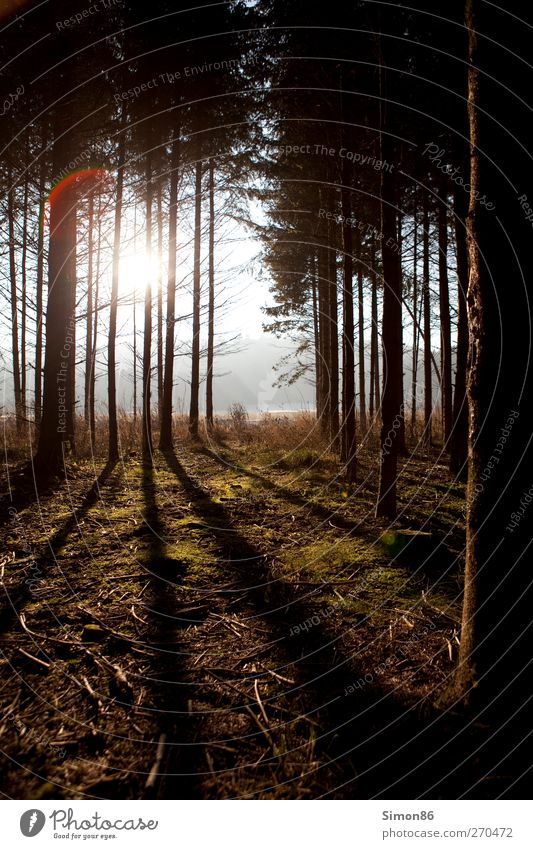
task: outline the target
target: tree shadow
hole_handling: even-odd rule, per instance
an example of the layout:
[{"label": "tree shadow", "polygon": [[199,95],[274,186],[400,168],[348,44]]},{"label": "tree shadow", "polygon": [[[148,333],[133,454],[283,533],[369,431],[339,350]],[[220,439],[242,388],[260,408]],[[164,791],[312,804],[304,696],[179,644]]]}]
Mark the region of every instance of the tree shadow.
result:
[{"label": "tree shadow", "polygon": [[153,763],[157,765],[137,795],[146,798],[193,798],[191,777],[194,773],[194,746],[190,745],[191,725],[188,702],[192,695],[192,687],[187,682],[184,646],[179,634],[182,628],[190,624],[190,619],[179,617],[176,590],[183,581],[185,570],[183,562],[167,556],[162,524],[156,496],[157,485],[152,464],[142,465],[142,490],[147,547],[144,569],[150,576],[145,607],[149,623],[146,636],[153,653],[144,682],[149,694],[158,730],[158,739],[154,741]]},{"label": "tree shadow", "polygon": [[49,553],[32,558],[32,569],[33,577],[22,580],[16,587],[6,590],[7,602],[0,610],[0,633],[4,632],[10,628],[33,597],[32,585],[46,579],[46,575],[54,565],[56,555],[65,544],[69,536],[88,512],[101,498],[101,491],[107,484],[117,464],[115,460],[107,463],[97,476],[84,498],[80,507],[72,511],[69,517],[62,526],[47,542]]},{"label": "tree shadow", "polygon": [[238,584],[236,595],[245,595],[256,616],[267,623],[285,657],[285,662],[297,671],[298,687],[284,694],[287,700],[293,700],[293,714],[300,709],[295,700],[301,687],[308,694],[321,729],[318,744],[330,760],[335,761],[341,773],[340,783],[345,798],[423,798],[427,787],[435,788],[432,793],[456,799],[459,785],[465,791],[473,782],[472,765],[464,760],[475,747],[476,736],[460,715],[412,708],[378,685],[372,668],[358,666],[341,652],[338,636],[329,631],[323,617],[312,627],[298,632],[298,624],[308,621],[312,613],[287,582],[273,579],[267,559],[243,535],[224,506],[218,503],[186,472],[173,451],[166,451],[163,456],[224,554],[225,561],[230,563]]}]

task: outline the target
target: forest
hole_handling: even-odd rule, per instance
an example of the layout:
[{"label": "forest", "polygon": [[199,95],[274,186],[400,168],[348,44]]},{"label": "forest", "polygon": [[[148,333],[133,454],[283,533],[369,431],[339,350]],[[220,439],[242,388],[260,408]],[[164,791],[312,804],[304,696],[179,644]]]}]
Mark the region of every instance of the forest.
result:
[{"label": "forest", "polygon": [[487,0],[324,3],[308,0],[232,0],[194,5],[158,0],[4,0],[0,6],[0,325],[3,449],[0,498],[0,599],[1,735],[0,792],[4,799],[514,799],[527,797],[533,761],[532,515],[533,479],[531,335],[533,175],[528,127],[532,116],[531,10],[514,0],[501,7]]}]

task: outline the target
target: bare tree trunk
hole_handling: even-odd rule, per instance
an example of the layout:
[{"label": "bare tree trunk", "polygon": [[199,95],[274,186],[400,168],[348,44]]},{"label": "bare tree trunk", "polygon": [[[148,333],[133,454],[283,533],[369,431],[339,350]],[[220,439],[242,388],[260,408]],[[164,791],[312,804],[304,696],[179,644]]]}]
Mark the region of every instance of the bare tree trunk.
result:
[{"label": "bare tree trunk", "polygon": [[428,445],[432,445],[432,381],[431,358],[431,323],[430,300],[429,257],[429,214],[427,192],[425,192],[423,206],[423,291],[424,339],[424,440]]},{"label": "bare tree trunk", "polygon": [[317,420],[319,417],[319,413],[321,405],[320,391],[321,383],[320,360],[320,340],[319,331],[318,298],[316,272],[317,265],[315,256],[312,261],[311,277],[312,295],[313,323],[314,345],[315,377],[315,392],[316,414]]},{"label": "bare tree trunk", "polygon": [[195,228],[194,251],[193,288],[193,330],[191,372],[191,388],[189,426],[189,435],[194,439],[198,439],[199,433],[199,388],[200,366],[200,295],[201,273],[200,263],[201,257],[201,213],[202,191],[202,160],[197,159],[195,173]]},{"label": "bare tree trunk", "polygon": [[11,297],[11,320],[12,354],[13,386],[17,431],[21,428],[22,405],[21,392],[19,345],[18,318],[17,274],[16,265],[15,222],[15,190],[12,186],[13,175],[10,167],[8,174],[8,192],[7,196],[8,206],[9,265],[10,271]]},{"label": "bare tree trunk", "polygon": [[321,431],[324,436],[329,436],[330,429],[329,424],[331,420],[331,374],[329,358],[330,346],[329,297],[330,289],[328,281],[328,266],[327,247],[321,244],[318,248],[318,302],[320,333],[320,395],[321,403],[319,415]]},{"label": "bare tree trunk", "polygon": [[172,150],[169,208],[168,274],[165,351],[165,364],[161,421],[160,430],[160,449],[165,450],[172,448],[172,401],[174,374],[175,305],[176,287],[177,243],[177,212],[179,173],[179,137],[177,132],[173,139]]},{"label": "bare tree trunk", "polygon": [[95,270],[94,299],[93,336],[91,351],[90,384],[89,407],[89,420],[91,443],[93,454],[96,448],[96,430],[95,399],[96,377],[96,360],[98,329],[99,301],[99,288],[101,261],[101,247],[102,243],[101,232],[101,220],[102,198],[100,189],[98,204],[98,214],[96,264]]},{"label": "bare tree trunk", "polygon": [[36,278],[36,330],[35,363],[34,415],[36,423],[40,423],[42,411],[42,356],[43,334],[43,323],[44,319],[43,310],[44,262],[44,245],[45,175],[46,170],[44,158],[42,158],[40,167],[39,188],[39,211]]},{"label": "bare tree trunk", "polygon": [[439,298],[441,342],[441,393],[442,415],[443,447],[447,450],[452,428],[452,373],[451,350],[451,331],[448,276],[447,266],[448,256],[448,245],[447,192],[445,184],[442,189],[439,207],[438,220],[439,234],[438,238],[439,246]]},{"label": "bare tree trunk", "polygon": [[[380,441],[380,477],[376,513],[378,517],[395,518],[397,511],[396,496],[398,441],[403,417],[402,392],[403,371],[402,364],[402,312],[401,267],[396,241],[396,208],[397,202],[395,173],[390,174],[387,168],[381,171],[381,202],[382,254],[384,285],[383,308],[383,372],[382,421]],[[395,161],[395,152],[392,137],[388,131],[388,114],[384,106],[380,158],[384,161]]]},{"label": "bare tree trunk", "polygon": [[162,189],[161,180],[159,180],[157,190],[157,220],[158,242],[158,269],[157,292],[157,376],[158,398],[158,413],[159,423],[161,423],[162,410],[163,404],[163,270],[163,223],[162,200]]},{"label": "bare tree trunk", "polygon": [[336,451],[340,450],[339,396],[339,348],[338,315],[337,282],[337,256],[336,251],[333,247],[334,243],[334,236],[331,232],[329,242],[331,246],[329,252],[329,294],[328,299],[329,313],[328,317],[330,326],[328,359],[330,370],[330,399],[329,422],[329,437],[332,449]]},{"label": "bare tree trunk", "polygon": [[466,297],[468,286],[468,260],[466,234],[466,220],[468,208],[467,196],[462,187],[456,186],[454,196],[455,230],[457,253],[458,300],[458,318],[456,360],[456,374],[453,407],[453,428],[450,443],[450,470],[454,476],[466,481],[467,473],[468,441],[468,408],[466,394],[467,362],[468,356],[468,321]]},{"label": "bare tree trunk", "polygon": [[[43,414],[35,463],[37,474],[58,473],[63,465],[66,447],[69,442],[72,448],[74,412],[74,391],[73,380],[75,363],[76,219],[77,190],[75,185],[67,182],[60,185],[50,197],[50,230],[48,296],[46,315],[46,334],[43,405]],[[63,112],[59,120],[56,115],[56,130],[53,151],[53,173],[57,174],[67,167],[72,158],[72,148],[63,130],[64,126],[69,126],[69,117]]]},{"label": "bare tree trunk", "polygon": [[152,250],[152,212],[153,196],[152,173],[152,154],[150,150],[146,153],[145,164],[145,179],[146,185],[145,189],[146,217],[146,256],[148,261],[149,277],[146,283],[144,302],[144,326],[143,349],[142,378],[143,382],[142,391],[142,450],[143,462],[150,467],[153,465],[153,455],[151,415],[151,360],[152,338],[152,283],[150,270]]},{"label": "bare tree trunk", "polygon": [[416,429],[417,397],[417,381],[418,363],[419,343],[418,304],[418,231],[417,211],[415,205],[414,218],[413,279],[413,334],[412,357],[411,405],[411,437],[415,439]]},{"label": "bare tree trunk", "polygon": [[[347,483],[353,483],[356,478],[357,469],[356,446],[355,382],[354,327],[353,272],[353,258],[352,229],[350,224],[344,223],[342,228],[343,244],[343,324],[342,347],[342,420],[341,443],[341,458]],[[347,185],[347,177],[343,176],[341,192],[341,203],[343,222],[351,220],[351,207],[349,189]]]},{"label": "bare tree trunk", "polygon": [[93,268],[94,264],[93,260],[94,244],[94,192],[91,190],[88,197],[88,261],[87,294],[86,337],[85,366],[84,417],[87,427],[90,427],[90,396],[92,353],[93,321]]},{"label": "bare tree trunk", "polygon": [[28,235],[27,231],[28,225],[28,183],[29,177],[27,173],[24,186],[23,205],[22,240],[21,263],[21,413],[24,420],[27,418],[27,390],[26,386],[27,374],[26,349],[27,345],[26,337],[27,315],[27,251]]},{"label": "bare tree trunk", "polygon": [[358,284],[358,331],[359,353],[359,379],[360,409],[360,429],[363,436],[366,432],[367,426],[366,399],[365,360],[365,341],[364,318],[363,272],[360,262],[357,269]]},{"label": "bare tree trunk", "polygon": [[214,163],[212,157],[209,161],[209,290],[208,313],[208,334],[206,388],[206,427],[209,432],[213,427],[213,380],[214,346],[215,302],[215,276],[214,253],[215,219],[214,186]]},{"label": "bare tree trunk", "polygon": [[[531,303],[529,285],[533,271],[531,251],[531,225],[521,204],[524,198],[533,198],[533,181],[527,149],[529,138],[527,103],[519,100],[531,90],[532,74],[521,61],[529,44],[529,31],[501,18],[500,10],[489,4],[467,0],[466,25],[469,37],[468,88],[471,163],[468,232],[469,267],[468,306],[471,351],[468,381],[469,423],[469,470],[466,529],[467,533],[463,615],[457,685],[458,695],[473,707],[478,723],[493,719],[502,753],[521,759],[502,771],[510,777],[513,797],[522,798],[531,761],[531,702],[533,697],[532,634],[533,585],[531,571],[531,516],[533,448],[531,436],[531,410],[533,403],[533,374],[529,361],[531,350]],[[516,53],[510,56],[499,46],[511,43]],[[517,97],[509,97],[509,87],[516,85]],[[501,169],[501,151],[505,151],[505,169]],[[516,186],[522,193],[517,201]]]},{"label": "bare tree trunk", "polygon": [[[403,319],[400,319],[399,336],[400,334],[400,380],[398,389],[399,393],[399,407],[401,411],[401,416],[399,420],[396,439],[398,455],[405,456],[407,453],[405,437],[405,411],[404,388],[404,370],[403,327]],[[397,210],[397,236],[396,245],[391,247],[397,252],[399,275],[400,307],[400,313],[403,302],[403,278],[402,267],[403,257],[402,253],[403,249],[403,215],[401,209]]]},{"label": "bare tree trunk", "polygon": [[120,257],[121,245],[121,234],[125,149],[125,137],[123,132],[119,142],[115,207],[114,234],[112,269],[112,281],[110,307],[110,315],[108,343],[108,457],[111,462],[117,459],[119,455],[116,392],[116,338]]}]

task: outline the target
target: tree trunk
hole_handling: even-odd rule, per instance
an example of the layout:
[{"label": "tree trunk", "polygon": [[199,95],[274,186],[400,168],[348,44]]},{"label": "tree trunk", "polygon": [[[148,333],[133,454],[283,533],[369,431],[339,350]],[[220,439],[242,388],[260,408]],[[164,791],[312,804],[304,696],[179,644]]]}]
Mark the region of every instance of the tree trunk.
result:
[{"label": "tree trunk", "polygon": [[374,251],[371,263],[372,263],[371,276],[371,351],[370,374],[370,406],[369,410],[370,418],[370,426],[373,427],[375,417],[377,419],[380,402],[380,385],[379,366],[378,343],[378,314],[377,291],[377,273],[375,267],[376,258]]},{"label": "tree trunk", "polygon": [[215,216],[214,191],[214,163],[212,157],[209,161],[209,290],[208,313],[208,334],[206,388],[206,427],[209,432],[213,427],[213,377],[214,343],[215,297],[214,275],[215,273],[214,258]]},{"label": "tree trunk", "polygon": [[[396,183],[395,172],[390,174],[387,168],[381,171],[381,207],[382,253],[384,286],[383,307],[383,370],[382,421],[380,441],[380,477],[376,513],[378,517],[394,518],[397,512],[396,493],[398,438],[403,418],[402,391],[403,370],[402,365],[402,309],[401,268],[396,239]],[[384,161],[395,161],[394,144],[388,130],[388,118],[385,106],[380,158]]]},{"label": "tree trunk", "polygon": [[99,301],[99,288],[101,261],[101,247],[102,243],[101,232],[101,220],[102,198],[100,190],[98,202],[98,214],[96,261],[95,273],[94,298],[93,336],[91,352],[90,390],[89,403],[89,411],[90,433],[92,450],[94,455],[96,447],[95,395],[96,377],[96,360],[98,329]]},{"label": "tree trunk", "polygon": [[8,205],[9,262],[11,291],[11,321],[12,355],[13,387],[15,406],[16,426],[19,431],[21,427],[22,406],[21,391],[20,368],[18,323],[18,305],[16,259],[15,228],[15,190],[12,186],[13,176],[10,168],[7,175],[8,187],[7,199]]},{"label": "tree trunk", "polygon": [[116,339],[119,275],[119,269],[121,246],[121,232],[125,150],[125,136],[122,132],[119,143],[115,205],[114,234],[112,268],[112,279],[108,344],[108,457],[111,462],[118,459],[119,454],[117,408],[116,399]]},{"label": "tree trunk", "polygon": [[42,409],[42,356],[43,334],[43,323],[44,319],[43,310],[44,262],[44,234],[45,190],[45,162],[43,157],[41,161],[39,183],[39,211],[37,253],[36,286],[36,333],[35,358],[34,421],[40,424]]},{"label": "tree trunk", "polygon": [[328,305],[329,309],[328,322],[330,327],[328,360],[330,372],[330,398],[328,430],[332,450],[340,451],[339,393],[339,347],[338,314],[337,283],[337,255],[334,246],[334,235],[331,231],[329,240],[330,248],[328,255],[329,273],[329,286]]},{"label": "tree trunk", "polygon": [[[493,5],[467,0],[467,23],[470,52],[468,90],[471,154],[468,248],[470,269],[468,303],[471,354],[467,389],[469,406],[469,465],[465,591],[457,689],[465,701],[471,703],[482,723],[493,714],[499,731],[505,733],[505,755],[519,745],[530,767],[532,750],[526,739],[531,730],[533,597],[531,574],[531,517],[533,450],[531,435],[531,412],[533,401],[533,372],[530,366],[531,344],[531,304],[529,286],[533,273],[531,250],[531,226],[526,205],[533,201],[533,182],[528,151],[527,104],[518,100],[531,90],[532,75],[522,62],[530,36],[512,20],[508,25]],[[515,54],[498,47],[512,42]],[[503,150],[506,165],[501,171]],[[512,793],[524,790],[515,785]],[[477,30],[484,36],[477,40]]]},{"label": "tree trunk", "polygon": [[318,306],[318,298],[317,275],[316,271],[317,263],[315,255],[312,260],[311,278],[312,294],[313,324],[314,346],[315,380],[315,392],[316,414],[317,420],[320,416],[321,398],[320,394],[321,384],[320,357],[320,336]]},{"label": "tree trunk", "polygon": [[[343,323],[342,346],[342,414],[341,447],[341,458],[344,468],[345,477],[348,484],[353,483],[356,479],[357,466],[356,449],[355,379],[354,331],[353,268],[353,256],[352,229],[350,224],[344,223],[342,228],[343,244]],[[350,221],[351,217],[350,191],[346,184],[347,176],[343,176],[341,192],[341,207],[344,222]]]},{"label": "tree trunk", "polygon": [[91,190],[88,197],[88,261],[87,294],[86,337],[85,366],[84,409],[84,419],[87,427],[90,428],[90,397],[91,375],[92,356],[93,318],[93,278],[94,226],[94,192]]},{"label": "tree trunk", "polygon": [[[36,471],[40,474],[57,473],[63,468],[65,452],[72,437],[74,393],[73,379],[74,373],[70,360],[75,360],[75,346],[74,341],[75,317],[76,266],[75,262],[77,189],[74,183],[64,182],[57,187],[50,197],[50,234],[48,268],[48,297],[46,313],[46,336],[43,393],[43,413],[35,462]],[[64,125],[69,126],[69,119],[63,112],[59,121],[56,115],[56,129],[53,150],[53,173],[57,174],[67,167],[72,158],[72,147],[63,130]]]},{"label": "tree trunk", "polygon": [[447,451],[452,428],[452,373],[451,350],[451,331],[448,272],[447,268],[448,254],[448,221],[447,194],[446,183],[442,188],[438,214],[439,272],[439,299],[441,343],[441,395],[443,448]]},{"label": "tree trunk", "polygon": [[450,443],[450,470],[453,475],[463,481],[467,479],[468,435],[468,408],[466,394],[467,362],[468,356],[468,321],[466,297],[468,286],[468,259],[466,234],[468,203],[468,196],[461,186],[456,186],[454,196],[455,231],[457,254],[458,299],[458,315],[455,388],[453,403],[453,428]]},{"label": "tree trunk", "polygon": [[418,353],[419,349],[419,325],[417,316],[418,306],[418,230],[417,213],[415,207],[414,220],[413,277],[413,334],[412,357],[411,405],[411,436],[414,440],[416,433],[417,393]]},{"label": "tree trunk", "polygon": [[358,281],[358,332],[359,354],[359,389],[360,429],[362,437],[366,433],[367,425],[366,400],[365,358],[364,307],[363,276],[363,271],[360,263],[358,263],[357,277]]},{"label": "tree trunk", "polygon": [[202,191],[202,162],[199,158],[196,163],[195,174],[195,227],[194,250],[193,287],[193,332],[191,366],[191,387],[189,425],[189,434],[192,439],[199,439],[199,389],[200,367],[200,297],[201,269],[200,265],[201,257],[201,213]]},{"label": "tree trunk", "polygon": [[[404,389],[404,367],[403,344],[403,319],[401,319],[399,333],[400,331],[400,348],[401,352],[400,367],[401,376],[399,386],[399,404],[401,412],[396,438],[398,455],[405,457],[407,453],[405,437],[405,412]],[[399,273],[400,307],[400,313],[403,302],[403,283],[402,264],[403,258],[402,254],[403,248],[403,215],[401,209],[397,209],[397,236],[395,249],[397,253]]]},{"label": "tree trunk", "polygon": [[331,374],[329,359],[330,350],[330,342],[329,299],[330,289],[328,281],[328,263],[327,248],[324,243],[318,246],[318,303],[320,334],[320,395],[321,403],[319,415],[321,430],[324,437],[329,437],[330,430],[329,426],[331,419],[331,388],[330,384]]},{"label": "tree trunk", "polygon": [[26,335],[27,317],[27,270],[28,216],[28,204],[29,176],[27,172],[25,179],[23,201],[22,241],[21,262],[21,414],[24,421],[27,416],[27,391],[26,387],[27,373],[26,351],[27,345]]},{"label": "tree trunk", "polygon": [[142,389],[142,455],[144,464],[151,467],[153,463],[152,428],[151,419],[151,360],[152,338],[152,291],[151,268],[152,242],[152,214],[153,196],[152,173],[152,154],[150,150],[146,153],[145,164],[145,172],[146,236],[146,253],[148,269],[148,279],[146,283],[144,301],[144,325],[143,348],[142,377],[143,382]]},{"label": "tree trunk", "polygon": [[429,215],[427,190],[424,194],[423,209],[423,300],[424,342],[424,440],[427,445],[432,445],[432,380],[431,357],[431,323],[430,300],[429,253]]},{"label": "tree trunk", "polygon": [[157,220],[158,242],[158,269],[157,292],[157,376],[158,398],[158,413],[159,423],[161,423],[162,410],[163,404],[163,384],[164,380],[163,371],[163,222],[162,199],[162,189],[161,180],[159,178],[157,192]]},{"label": "tree trunk", "polygon": [[174,375],[175,304],[176,288],[177,242],[177,212],[179,173],[179,136],[176,132],[173,140],[172,147],[169,207],[168,275],[165,348],[165,364],[160,432],[160,449],[165,450],[171,449],[173,443],[172,434],[172,402]]}]

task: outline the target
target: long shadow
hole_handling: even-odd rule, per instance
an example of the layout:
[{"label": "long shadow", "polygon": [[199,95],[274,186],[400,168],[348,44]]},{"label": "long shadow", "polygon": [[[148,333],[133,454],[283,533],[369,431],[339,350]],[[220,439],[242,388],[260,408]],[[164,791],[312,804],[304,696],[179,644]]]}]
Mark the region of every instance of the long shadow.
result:
[{"label": "long shadow", "polygon": [[54,496],[62,482],[62,478],[49,476],[45,478],[37,478],[32,463],[26,462],[22,465],[18,465],[4,471],[0,483],[0,527],[4,527],[12,520],[12,516],[32,505]]},{"label": "long shadow", "polygon": [[[167,463],[215,538],[241,585],[234,591],[240,596],[244,592],[256,615],[268,622],[288,661],[297,671],[298,684],[311,697],[321,729],[319,744],[328,756],[335,761],[341,773],[340,782],[344,798],[422,798],[428,788],[434,788],[429,797],[457,798],[460,793],[467,792],[477,778],[476,767],[467,757],[480,743],[479,736],[458,712],[452,715],[425,708],[425,713],[407,707],[391,693],[377,686],[371,669],[354,667],[353,661],[339,651],[338,638],[328,633],[323,621],[291,637],[291,627],[308,620],[311,612],[286,583],[273,580],[265,557],[244,537],[223,505],[216,502],[186,471],[171,450],[164,454]],[[290,608],[291,622],[287,622],[287,612]]]},{"label": "long shadow", "polygon": [[65,544],[69,536],[88,512],[101,499],[101,490],[107,483],[117,464],[116,460],[108,462],[96,478],[84,498],[80,507],[72,511],[69,517],[62,526],[47,542],[48,553],[42,553],[31,560],[32,566],[30,576],[20,581],[18,585],[6,591],[7,601],[0,610],[0,633],[4,632],[10,628],[32,598],[32,585],[45,579],[47,574],[55,563],[55,556]]},{"label": "long shadow", "polygon": [[145,679],[145,684],[150,695],[158,730],[159,758],[155,745],[152,759],[160,761],[152,781],[148,780],[138,795],[147,798],[193,798],[194,747],[190,745],[191,721],[187,708],[188,701],[192,696],[192,688],[186,681],[185,655],[179,631],[190,622],[177,616],[176,590],[182,582],[185,570],[182,562],[165,556],[164,530],[156,500],[156,482],[152,465],[145,462],[142,467],[142,488],[147,546],[145,569],[151,576],[147,593],[149,625],[147,636],[155,653]]}]

